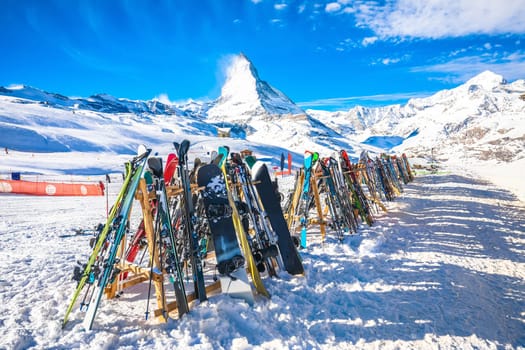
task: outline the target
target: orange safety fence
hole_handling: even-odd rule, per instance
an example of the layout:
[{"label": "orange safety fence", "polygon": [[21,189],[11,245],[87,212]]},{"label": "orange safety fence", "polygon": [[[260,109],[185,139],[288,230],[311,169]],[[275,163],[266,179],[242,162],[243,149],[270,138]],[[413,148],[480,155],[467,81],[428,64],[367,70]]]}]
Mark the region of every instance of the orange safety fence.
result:
[{"label": "orange safety fence", "polygon": [[95,184],[69,183],[41,182],[37,182],[21,180],[0,180],[0,193],[23,194],[30,195],[53,196],[104,196],[105,185],[101,182]]}]

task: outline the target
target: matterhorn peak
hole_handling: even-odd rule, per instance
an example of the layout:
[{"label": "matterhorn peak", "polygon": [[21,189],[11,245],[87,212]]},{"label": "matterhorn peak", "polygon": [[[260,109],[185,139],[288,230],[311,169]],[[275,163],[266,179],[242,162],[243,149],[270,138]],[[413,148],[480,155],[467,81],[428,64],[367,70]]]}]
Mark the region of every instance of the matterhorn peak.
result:
[{"label": "matterhorn peak", "polygon": [[233,57],[226,71],[226,81],[221,90],[221,95],[218,99],[215,104],[208,112],[208,116],[212,118],[229,119],[233,120],[244,119],[255,116],[260,115],[304,114],[304,111],[300,108],[284,94],[271,86],[266,82],[260,79],[257,70],[251,61],[242,53]]},{"label": "matterhorn peak", "polygon": [[226,71],[226,81],[221,90],[221,98],[226,97],[231,97],[236,96],[244,98],[245,100],[257,98],[257,84],[260,80],[256,69],[250,60],[242,53],[232,58],[231,62]]},{"label": "matterhorn peak", "polygon": [[487,70],[470,79],[464,84],[468,87],[474,85],[481,86],[484,90],[490,91],[495,88],[502,84],[506,84],[506,80],[500,75],[488,70]]}]

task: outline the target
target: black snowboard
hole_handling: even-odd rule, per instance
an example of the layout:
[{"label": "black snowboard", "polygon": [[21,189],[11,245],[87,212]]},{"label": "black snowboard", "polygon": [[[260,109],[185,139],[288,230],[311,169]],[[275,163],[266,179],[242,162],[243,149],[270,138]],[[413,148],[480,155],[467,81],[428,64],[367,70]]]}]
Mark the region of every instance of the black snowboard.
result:
[{"label": "black snowboard", "polygon": [[285,268],[290,274],[295,275],[304,274],[304,268],[293,241],[280,204],[280,200],[271,181],[267,167],[263,162],[257,161],[252,167],[252,177],[255,187],[260,198],[265,211],[268,216],[272,227],[278,238],[278,245]]},{"label": "black snowboard", "polygon": [[253,303],[253,295],[244,266],[245,260],[240,249],[232,218],[232,210],[229,204],[226,186],[222,170],[216,164],[207,164],[200,167],[197,173],[197,182],[199,187],[203,188],[202,193],[205,210],[208,221],[215,250],[218,271],[220,275],[223,292],[232,296],[244,299],[251,304]]}]

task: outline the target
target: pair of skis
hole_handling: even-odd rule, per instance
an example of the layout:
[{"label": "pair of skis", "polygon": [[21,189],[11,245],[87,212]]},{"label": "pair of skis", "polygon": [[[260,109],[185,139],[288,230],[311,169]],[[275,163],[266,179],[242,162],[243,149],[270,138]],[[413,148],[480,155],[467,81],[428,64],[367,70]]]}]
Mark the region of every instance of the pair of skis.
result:
[{"label": "pair of skis", "polygon": [[126,175],[123,186],[111,211],[104,227],[98,236],[94,245],[93,250],[79,277],[78,283],[72,299],[67,309],[62,324],[62,328],[66,325],[70,314],[80,294],[86,285],[88,285],[84,299],[81,304],[81,309],[86,311],[83,323],[85,329],[90,330],[92,327],[96,312],[106,286],[118,275],[115,265],[117,257],[117,252],[126,230],[128,218],[130,213],[134,196],[143,172],[146,161],[151,151],[142,146],[139,149],[139,155],[126,164]]},{"label": "pair of skis", "polygon": [[313,164],[318,160],[319,156],[317,152],[306,151],[304,157],[304,177],[302,193],[301,198],[301,202],[303,206],[302,211],[302,215],[300,221],[301,225],[300,240],[300,248],[306,248],[307,244],[307,235],[308,217],[308,213],[310,208],[311,200],[311,187],[310,185],[311,181]]},{"label": "pair of skis", "polygon": [[[153,254],[158,251],[160,256],[159,262],[161,270],[165,270],[174,289],[177,302],[178,313],[179,317],[189,312],[189,307],[184,284],[184,277],[181,267],[181,260],[177,252],[177,242],[173,228],[168,202],[168,197],[166,191],[165,177],[171,179],[169,175],[164,177],[165,172],[163,172],[162,159],[158,157],[152,157],[148,159],[148,166],[152,174],[156,197],[154,238],[153,243],[154,246],[152,250]],[[148,318],[149,302],[149,297],[151,290],[151,284],[153,276],[154,256],[151,256],[151,266],[149,287],[148,294],[148,305],[146,313],[146,319]],[[167,312],[163,309],[163,317],[167,320]],[[159,244],[158,250],[154,245]],[[165,300],[163,294],[161,300]],[[162,287],[162,295],[164,292]]]}]

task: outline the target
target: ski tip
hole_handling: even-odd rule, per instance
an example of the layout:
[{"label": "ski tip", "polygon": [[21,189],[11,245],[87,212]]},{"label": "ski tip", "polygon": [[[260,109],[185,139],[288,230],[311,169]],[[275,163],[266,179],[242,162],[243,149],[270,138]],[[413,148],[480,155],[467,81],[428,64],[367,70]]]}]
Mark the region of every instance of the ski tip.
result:
[{"label": "ski tip", "polygon": [[229,146],[223,145],[225,146],[219,146],[218,151],[220,152],[218,153],[224,154],[228,154],[230,153],[230,149]]},{"label": "ski tip", "polygon": [[148,150],[147,147],[143,144],[142,144],[138,146],[137,152],[137,156],[140,156],[144,154],[149,151]]},{"label": "ski tip", "polygon": [[150,157],[148,160],[148,167],[157,178],[163,178],[163,169],[162,158],[158,157]]},{"label": "ski tip", "polygon": [[260,172],[266,172],[269,174],[268,168],[266,164],[267,163],[265,163],[261,161],[256,161],[251,164],[253,165],[249,165],[251,169],[251,173],[255,176]]}]

